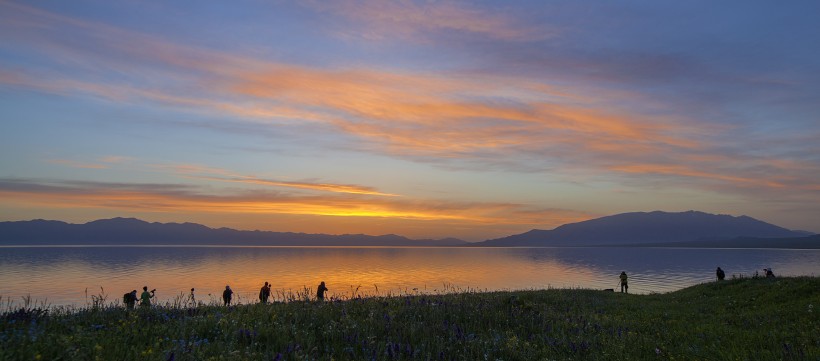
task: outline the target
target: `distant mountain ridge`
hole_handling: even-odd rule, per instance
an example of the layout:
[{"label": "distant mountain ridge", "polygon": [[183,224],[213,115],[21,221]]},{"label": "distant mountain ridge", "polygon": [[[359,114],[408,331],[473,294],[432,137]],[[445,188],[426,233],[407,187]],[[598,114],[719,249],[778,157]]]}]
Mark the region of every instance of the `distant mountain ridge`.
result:
[{"label": "distant mountain ridge", "polygon": [[227,228],[216,229],[194,223],[151,223],[133,218],[113,218],[93,221],[83,224],[70,224],[65,222],[38,219],[30,221],[0,222],[0,245],[232,245],[255,246],[453,246],[462,245],[467,242],[453,238],[434,240],[415,240],[392,234],[376,236],[357,234],[334,235],[263,231],[244,231]]},{"label": "distant mountain ridge", "polygon": [[789,230],[746,216],[717,215],[695,211],[680,212],[676,213],[670,212],[655,211],[653,212],[642,212],[624,213],[560,226],[552,230],[533,230],[520,234],[476,243],[477,246],[579,246],[654,245],[679,242],[704,242],[744,238],[752,238],[757,239],[806,237],[805,232]]},{"label": "distant mountain ridge", "polygon": [[97,220],[82,224],[71,224],[60,221],[41,220],[0,222],[0,245],[230,245],[253,246],[470,246],[503,247],[598,246],[704,247],[806,248],[820,249],[820,237],[804,231],[793,231],[746,216],[717,215],[694,211],[675,213],[655,211],[624,213],[560,226],[552,230],[533,230],[520,234],[474,243],[452,238],[433,240],[415,240],[393,234],[377,236],[358,234],[335,235],[264,231],[247,231],[228,228],[211,228],[197,223],[152,223],[133,218],[117,218]]}]

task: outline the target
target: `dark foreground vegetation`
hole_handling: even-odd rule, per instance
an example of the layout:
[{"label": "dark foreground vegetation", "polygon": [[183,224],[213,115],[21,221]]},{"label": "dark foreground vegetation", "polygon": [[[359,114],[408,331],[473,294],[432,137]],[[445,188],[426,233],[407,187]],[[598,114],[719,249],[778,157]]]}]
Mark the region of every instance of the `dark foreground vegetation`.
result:
[{"label": "dark foreground vegetation", "polygon": [[292,302],[269,305],[201,306],[196,308],[166,307],[129,311],[113,307],[91,307],[80,310],[47,310],[28,307],[4,312],[0,318],[0,360],[389,360],[396,359],[441,360],[820,360],[820,277],[741,279],[698,285],[668,294],[635,295],[589,290],[556,290],[377,297],[328,302]]}]

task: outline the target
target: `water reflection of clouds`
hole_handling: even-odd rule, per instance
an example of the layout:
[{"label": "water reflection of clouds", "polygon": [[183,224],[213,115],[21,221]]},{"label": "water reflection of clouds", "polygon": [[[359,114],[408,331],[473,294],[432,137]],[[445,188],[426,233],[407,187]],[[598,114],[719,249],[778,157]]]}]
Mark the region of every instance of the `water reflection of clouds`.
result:
[{"label": "water reflection of clouds", "polygon": [[0,255],[0,295],[17,299],[28,294],[37,299],[46,299],[55,304],[85,304],[85,288],[95,295],[103,286],[113,302],[123,293],[146,285],[157,289],[161,299],[169,299],[176,295],[186,294],[194,287],[200,300],[215,299],[229,283],[243,302],[254,302],[259,288],[264,281],[272,282],[275,291],[298,291],[306,287],[313,289],[321,281],[327,282],[331,295],[350,297],[359,285],[359,294],[375,294],[377,285],[380,293],[444,292],[449,287],[479,290],[529,289],[578,287],[599,289],[616,287],[619,273],[625,270],[630,276],[630,290],[636,293],[665,292],[712,280],[715,268],[720,265],[729,275],[740,273],[748,275],[765,267],[774,267],[776,273],[783,275],[810,275],[820,273],[820,251],[666,249],[630,248],[276,248],[172,247],[149,248],[4,248]]}]

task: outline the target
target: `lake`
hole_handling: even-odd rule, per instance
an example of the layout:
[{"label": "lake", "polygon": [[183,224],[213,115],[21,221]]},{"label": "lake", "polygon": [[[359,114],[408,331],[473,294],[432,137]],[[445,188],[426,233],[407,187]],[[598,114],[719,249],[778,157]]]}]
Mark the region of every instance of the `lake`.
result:
[{"label": "lake", "polygon": [[198,301],[216,301],[226,285],[230,285],[240,303],[256,302],[259,289],[266,280],[272,284],[275,298],[281,301],[285,295],[309,288],[312,294],[321,280],[326,282],[331,297],[349,298],[355,295],[438,293],[469,290],[481,291],[562,288],[618,288],[618,274],[624,270],[628,273],[631,293],[669,292],[700,283],[713,281],[716,266],[722,267],[729,278],[738,274],[749,276],[771,266],[776,275],[820,275],[820,250],[631,248],[402,248],[356,247],[319,248],[304,247],[0,247],[0,301],[5,310],[10,302],[21,306],[24,296],[50,306],[84,306],[91,302],[91,295],[106,294],[108,302],[120,302],[123,293],[146,285],[151,289],[156,288],[159,301],[167,301],[189,292],[193,286]]}]

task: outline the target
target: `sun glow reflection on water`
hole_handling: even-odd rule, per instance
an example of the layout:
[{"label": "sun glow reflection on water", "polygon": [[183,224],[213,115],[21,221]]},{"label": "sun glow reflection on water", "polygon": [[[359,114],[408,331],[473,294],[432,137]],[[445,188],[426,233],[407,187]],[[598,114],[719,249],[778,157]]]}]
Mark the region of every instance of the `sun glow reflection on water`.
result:
[{"label": "sun glow reflection on water", "polygon": [[123,293],[146,286],[157,289],[159,301],[167,301],[179,295],[187,295],[193,286],[199,301],[216,301],[225,285],[231,285],[241,303],[255,302],[260,287],[266,280],[273,285],[275,297],[281,300],[283,293],[300,291],[307,287],[311,295],[320,281],[328,283],[330,297],[350,298],[354,295],[421,293],[439,293],[469,290],[482,291],[557,288],[617,288],[618,274],[625,270],[630,276],[630,293],[670,292],[690,285],[713,280],[715,267],[720,266],[730,275],[743,273],[748,276],[765,267],[773,267],[778,275],[820,275],[820,251],[798,250],[618,248],[462,248],[294,247],[6,247],[0,249],[0,295],[4,304],[9,300],[19,304],[24,296],[52,305],[87,305],[91,295],[108,294],[108,302],[119,302]]}]

